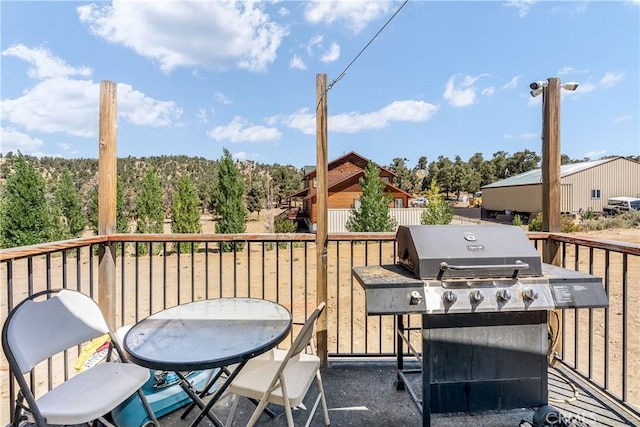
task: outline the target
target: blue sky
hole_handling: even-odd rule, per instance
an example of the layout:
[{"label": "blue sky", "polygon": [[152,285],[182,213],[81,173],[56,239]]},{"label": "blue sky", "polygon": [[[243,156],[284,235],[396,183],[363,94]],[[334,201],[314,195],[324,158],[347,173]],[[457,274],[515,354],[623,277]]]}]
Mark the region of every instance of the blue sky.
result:
[{"label": "blue sky", "polygon": [[[0,151],[45,156],[98,158],[98,105],[100,80],[118,82],[118,156],[186,155],[217,159],[226,147],[236,158],[301,167],[315,163],[316,74],[324,72],[333,83],[404,2],[370,1],[297,1],[235,2],[189,1],[38,2],[1,0],[1,118]],[[489,160],[497,150],[512,154],[527,149],[541,153],[541,97],[531,98],[529,83],[551,77],[580,83],[576,92],[563,91],[561,101],[561,152],[575,159],[640,154],[640,1],[562,2],[524,0],[503,2],[409,1],[328,92],[329,160],[353,150],[385,166],[400,156],[411,168],[422,155],[432,162],[439,156],[468,158],[480,151]]]}]

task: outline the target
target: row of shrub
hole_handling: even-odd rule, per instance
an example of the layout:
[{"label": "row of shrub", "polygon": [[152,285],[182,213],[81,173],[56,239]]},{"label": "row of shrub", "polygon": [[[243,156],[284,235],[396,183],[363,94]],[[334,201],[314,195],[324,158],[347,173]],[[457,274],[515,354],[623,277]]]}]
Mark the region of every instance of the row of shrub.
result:
[{"label": "row of shrub", "polygon": [[[590,231],[623,228],[640,228],[640,211],[636,210],[632,210],[612,217],[607,217],[591,215],[587,213],[582,215],[578,221],[569,216],[561,216],[561,232],[565,233],[569,233],[581,231]],[[543,218],[541,212],[529,221],[528,226],[528,231],[542,231],[542,226]],[[522,219],[516,214],[512,224],[522,226]]]}]

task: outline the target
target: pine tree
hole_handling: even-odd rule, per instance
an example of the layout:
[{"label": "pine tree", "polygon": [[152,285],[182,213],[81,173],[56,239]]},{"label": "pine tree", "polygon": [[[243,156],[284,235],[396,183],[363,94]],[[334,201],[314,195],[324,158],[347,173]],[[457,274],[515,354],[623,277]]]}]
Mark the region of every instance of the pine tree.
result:
[{"label": "pine tree", "polygon": [[[223,151],[223,156],[220,160],[220,164],[218,172],[218,185],[214,193],[215,213],[220,217],[215,226],[216,233],[222,233],[233,234],[244,233],[246,229],[247,213],[243,199],[245,190],[244,183],[240,177],[238,169],[233,160],[229,151],[225,148]],[[222,251],[229,251],[233,250],[233,244],[227,243],[222,243]],[[237,244],[236,247],[242,250],[243,244]]]},{"label": "pine tree", "polygon": [[[158,179],[158,177],[153,167],[149,167],[146,171],[143,178],[142,185],[138,193],[136,204],[136,218],[137,222],[136,233],[163,233],[164,221],[163,196],[163,191]],[[147,254],[147,246],[142,244],[139,248],[139,252],[142,254]],[[161,245],[157,244],[153,246],[153,253],[159,253]]]},{"label": "pine tree", "polygon": [[[120,178],[117,179],[116,208],[116,233],[129,233],[129,216],[126,210],[126,204],[124,194],[123,184]],[[98,206],[99,202],[98,187],[97,185],[90,190],[87,211],[88,225],[96,236],[98,233]]]},{"label": "pine tree", "polygon": [[359,181],[362,192],[359,208],[352,209],[352,214],[346,225],[347,230],[354,232],[379,232],[394,231],[397,225],[396,221],[389,216],[389,205],[392,200],[392,196],[388,193],[384,193],[385,183],[379,178],[379,169],[373,162],[369,162],[365,170],[364,175]]},{"label": "pine tree", "polygon": [[[202,233],[202,228],[199,211],[200,201],[197,195],[195,186],[193,182],[187,175],[183,175],[178,182],[176,191],[173,196],[172,203],[172,220],[171,227],[172,233]],[[177,251],[183,253],[191,251],[191,243],[186,242],[182,242],[177,245]],[[194,250],[198,250],[198,245],[194,244]]]},{"label": "pine tree", "polygon": [[421,215],[421,224],[426,225],[435,225],[439,224],[444,225],[448,224],[453,220],[454,214],[454,210],[451,204],[440,193],[440,189],[437,185],[435,179],[433,179],[429,188],[426,193],[426,196],[428,203]]},{"label": "pine tree", "polygon": [[70,172],[66,169],[62,174],[59,186],[55,194],[56,205],[60,212],[64,229],[64,234],[71,238],[80,237],[85,227],[87,220],[83,210],[82,200],[77,189],[76,189]]},{"label": "pine tree", "polygon": [[46,197],[46,187],[44,179],[28,161],[19,153],[13,162],[14,172],[7,177],[0,214],[0,247],[6,248],[36,244],[58,240],[57,230],[54,224],[49,204]]},{"label": "pine tree", "polygon": [[251,212],[256,212],[259,214],[262,208],[262,202],[265,197],[265,193],[261,187],[254,185],[249,190],[247,194],[247,209]]}]

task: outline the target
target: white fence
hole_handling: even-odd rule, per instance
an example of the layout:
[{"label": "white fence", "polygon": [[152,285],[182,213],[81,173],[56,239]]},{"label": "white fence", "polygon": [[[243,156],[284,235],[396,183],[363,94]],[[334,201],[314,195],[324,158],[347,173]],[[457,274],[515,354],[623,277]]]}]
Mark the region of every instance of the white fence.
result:
[{"label": "white fence", "polygon": [[[424,208],[389,208],[390,216],[396,220],[397,225],[420,225],[421,216]],[[328,233],[334,233],[349,232],[346,228],[347,222],[351,215],[351,209],[328,209]],[[452,224],[456,224],[473,223],[478,224],[482,222],[480,219],[480,212],[479,208],[473,209],[461,209],[459,212],[456,207],[456,212]],[[316,224],[311,225],[308,221],[307,226],[311,232],[316,232]]]},{"label": "white fence", "polygon": [[[391,218],[395,219],[398,225],[420,225],[420,219],[424,208],[391,208],[389,210]],[[330,233],[349,232],[346,228],[347,222],[351,215],[351,209],[328,209],[328,232]]]}]

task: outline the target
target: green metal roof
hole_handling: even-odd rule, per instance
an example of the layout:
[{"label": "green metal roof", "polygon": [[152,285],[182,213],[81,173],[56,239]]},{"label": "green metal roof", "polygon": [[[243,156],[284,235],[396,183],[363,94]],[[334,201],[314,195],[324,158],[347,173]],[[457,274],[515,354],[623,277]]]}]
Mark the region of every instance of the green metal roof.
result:
[{"label": "green metal roof", "polygon": [[[481,188],[491,188],[515,186],[542,184],[542,170],[539,168],[522,173],[484,186]],[[592,161],[567,164],[561,166],[560,176],[563,178],[613,160],[618,158],[608,158]]]}]

